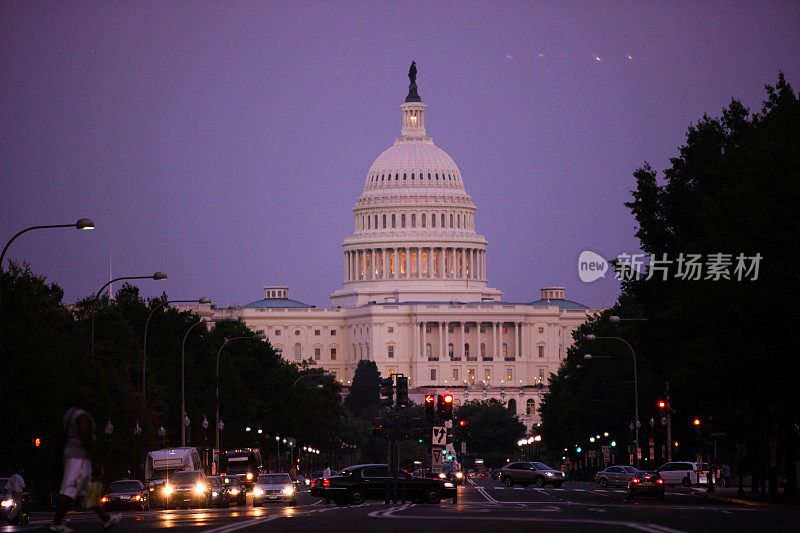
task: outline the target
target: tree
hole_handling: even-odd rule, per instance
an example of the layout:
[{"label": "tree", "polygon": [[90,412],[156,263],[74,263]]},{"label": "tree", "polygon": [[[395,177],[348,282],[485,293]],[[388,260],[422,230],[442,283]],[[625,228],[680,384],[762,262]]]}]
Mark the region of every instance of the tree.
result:
[{"label": "tree", "polygon": [[467,402],[458,407],[454,414],[454,420],[465,420],[470,431],[466,437],[467,447],[472,452],[484,455],[494,454],[500,456],[517,452],[517,442],[525,435],[526,431],[524,424],[512,412],[496,399],[476,400]]},{"label": "tree", "polygon": [[354,415],[361,418],[371,418],[379,415],[380,408],[379,392],[380,386],[380,374],[378,371],[377,366],[374,361],[360,360],[357,366],[349,393],[345,400],[345,407]]}]

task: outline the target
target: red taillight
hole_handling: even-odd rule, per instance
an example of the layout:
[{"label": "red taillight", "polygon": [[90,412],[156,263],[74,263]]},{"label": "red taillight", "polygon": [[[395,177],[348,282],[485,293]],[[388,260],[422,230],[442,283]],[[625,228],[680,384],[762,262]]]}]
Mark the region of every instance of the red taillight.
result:
[{"label": "red taillight", "polygon": [[313,488],[316,484],[316,479],[313,479],[311,483],[311,485]]},{"label": "red taillight", "polygon": [[663,484],[663,479],[660,479],[660,478],[656,480],[656,483],[659,484]]},{"label": "red taillight", "polygon": [[330,480],[326,478],[326,479],[323,480],[323,482],[322,486],[325,487],[329,487],[330,485]]},{"label": "red taillight", "polygon": [[630,481],[633,483],[638,483],[641,481],[637,478],[634,478]]},{"label": "red taillight", "polygon": [[599,473],[597,473],[596,472],[595,477],[599,477]]}]

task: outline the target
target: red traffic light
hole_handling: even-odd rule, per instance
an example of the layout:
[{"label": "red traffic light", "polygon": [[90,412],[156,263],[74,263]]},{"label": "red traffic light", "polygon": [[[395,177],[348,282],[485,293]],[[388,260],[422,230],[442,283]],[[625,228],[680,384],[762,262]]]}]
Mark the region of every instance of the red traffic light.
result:
[{"label": "red traffic light", "polygon": [[658,406],[660,409],[664,409],[666,406],[666,402],[662,400],[658,402]]},{"label": "red traffic light", "polygon": [[695,418],[693,421],[693,425],[695,426],[699,426],[701,422],[700,421],[698,418]]},{"label": "red traffic light", "polygon": [[460,426],[464,426],[466,425],[466,421],[464,420],[460,420],[459,423]]},{"label": "red traffic light", "polygon": [[32,443],[34,447],[40,447],[41,445],[41,438],[37,437],[35,438],[34,438]]},{"label": "red traffic light", "polygon": [[448,404],[452,403],[453,399],[452,395],[448,394],[445,394],[443,398],[445,403],[449,403]]}]

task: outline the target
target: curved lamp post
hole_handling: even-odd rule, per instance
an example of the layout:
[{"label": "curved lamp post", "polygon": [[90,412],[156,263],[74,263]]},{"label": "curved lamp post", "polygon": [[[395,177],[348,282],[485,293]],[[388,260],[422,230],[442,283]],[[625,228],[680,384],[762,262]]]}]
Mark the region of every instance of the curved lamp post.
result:
[{"label": "curved lamp post", "polygon": [[254,340],[263,340],[266,338],[266,334],[262,330],[251,336],[243,336],[230,338],[226,338],[218,351],[216,362],[216,372],[215,376],[216,388],[216,412],[215,449],[220,450],[220,433],[224,427],[220,418],[219,407],[220,402],[219,397],[219,368],[220,358],[223,348],[230,342],[237,340],[249,339]]},{"label": "curved lamp post", "polygon": [[[75,228],[81,230],[91,230],[95,228],[94,220],[86,218],[82,218],[77,220],[74,224],[69,224],[47,225],[32,226],[24,229],[15,234],[5,245],[0,255],[0,276],[2,275],[5,255],[7,250],[13,241],[26,232],[38,229],[63,228]],[[2,284],[0,281],[0,309],[2,309]],[[1,399],[2,387],[2,374],[0,374],[0,397]],[[2,365],[1,360],[1,349],[2,344],[0,342],[0,366]]]},{"label": "curved lamp post", "polygon": [[148,315],[144,329],[143,340],[143,357],[142,380],[142,389],[143,401],[146,405],[146,371],[147,349],[147,333],[150,320],[156,311],[169,304],[176,303],[188,303],[211,304],[211,299],[204,297],[194,300],[171,300],[163,302],[154,308]]},{"label": "curved lamp post", "polygon": [[330,372],[326,371],[325,372],[312,374],[308,373],[303,374],[296,379],[292,387],[294,388],[300,380],[306,377],[314,376],[329,377],[333,375]]},{"label": "curved lamp post", "polygon": [[105,288],[114,282],[123,280],[142,279],[165,280],[167,279],[167,274],[162,272],[155,272],[154,274],[147,276],[126,276],[114,278],[103,285],[92,298],[91,309],[91,350],[90,354],[93,359],[94,353],[95,341],[95,328],[94,323],[96,301]]},{"label": "curved lamp post", "polygon": [[[629,348],[632,355],[634,374],[634,390],[635,416],[633,424],[635,433],[634,439],[635,443],[635,454],[634,458],[635,462],[635,467],[639,468],[639,430],[640,424],[639,420],[638,399],[638,378],[636,356],[634,349],[626,340],[620,337],[608,336],[597,336],[592,334],[585,335],[586,340],[591,341],[598,339],[608,339],[621,341]],[[587,354],[583,357],[586,359],[598,358],[598,356],[593,356]]]}]

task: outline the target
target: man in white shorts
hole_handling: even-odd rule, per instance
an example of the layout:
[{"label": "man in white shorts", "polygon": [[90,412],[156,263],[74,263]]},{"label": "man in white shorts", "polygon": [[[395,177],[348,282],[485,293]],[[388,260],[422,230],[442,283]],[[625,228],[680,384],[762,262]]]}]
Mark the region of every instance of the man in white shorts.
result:
[{"label": "man in white shorts", "polygon": [[[63,523],[69,503],[84,495],[94,474],[99,472],[96,467],[98,460],[96,441],[96,425],[88,411],[94,405],[94,397],[90,388],[78,387],[76,406],[68,410],[63,419],[63,426],[65,438],[65,445],[63,453],[64,470],[55,517],[49,531],[67,533],[74,531]],[[105,529],[112,527],[120,520],[120,514],[110,515],[105,512],[98,502],[92,509],[102,521]]]}]

